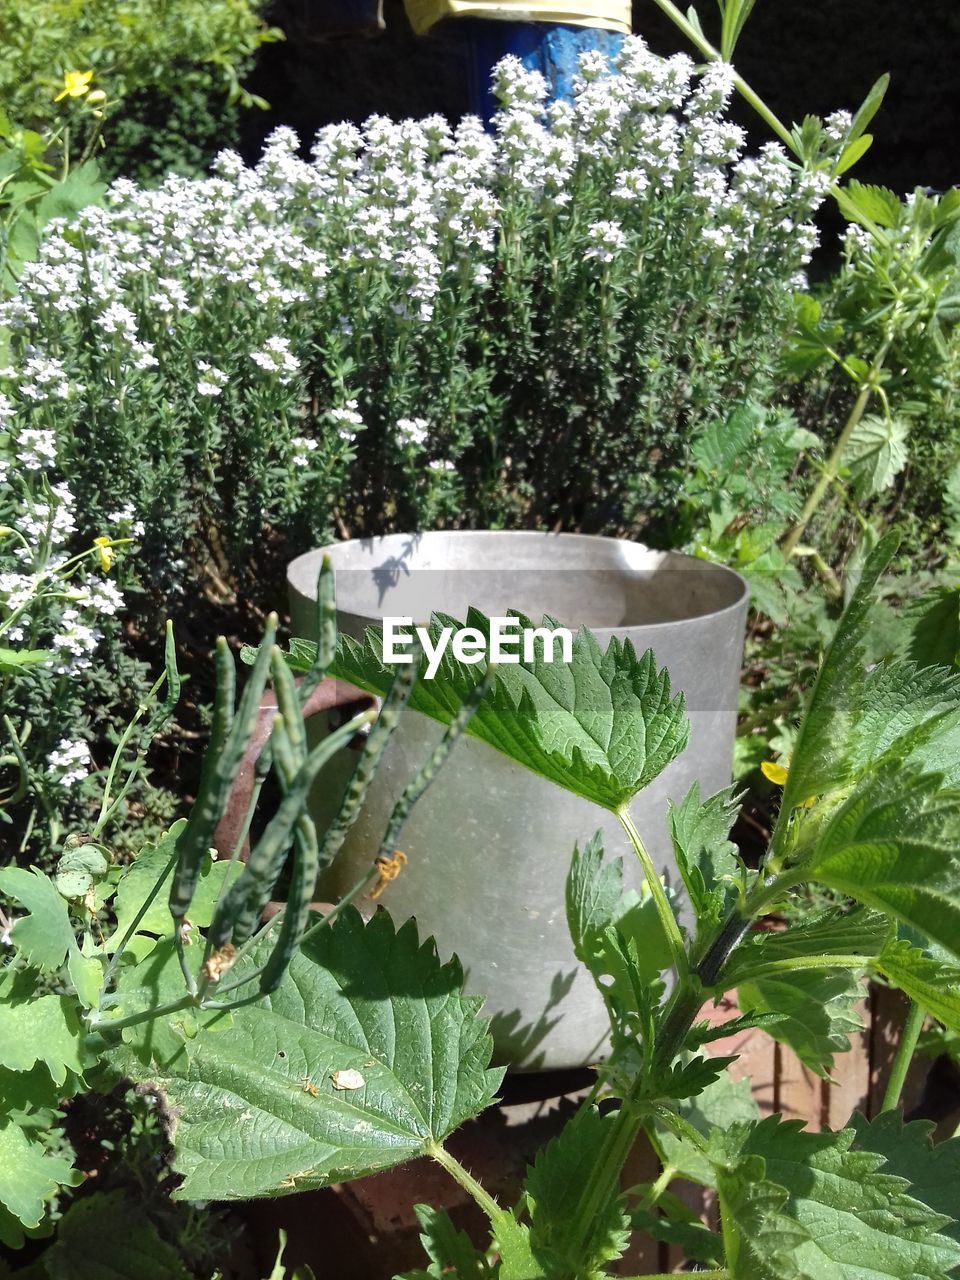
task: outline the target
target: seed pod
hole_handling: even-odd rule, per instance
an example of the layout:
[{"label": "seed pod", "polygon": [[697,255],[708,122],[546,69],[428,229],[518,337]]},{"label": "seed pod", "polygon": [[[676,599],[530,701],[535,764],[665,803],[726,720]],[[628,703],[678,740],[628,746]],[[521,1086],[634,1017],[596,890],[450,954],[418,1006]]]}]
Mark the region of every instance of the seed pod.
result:
[{"label": "seed pod", "polygon": [[188,822],[178,841],[178,858],[170,893],[170,911],[177,922],[184,917],[192,900],[209,841],[204,839],[199,816],[214,788],[214,776],[234,722],[235,708],[236,667],[225,638],[221,636],[216,643],[216,690],[211,734],[204,759],[198,796]]},{"label": "seed pod", "polygon": [[[294,828],[294,847],[287,900],[276,943],[261,973],[259,984],[260,994],[271,994],[279,985],[298,948],[308,920],[310,903],[318,872],[318,846],[315,825],[302,806]],[[298,779],[296,752],[293,742],[283,731],[277,734],[275,749],[278,771],[285,785],[292,791]]]},{"label": "seed pod", "polygon": [[378,852],[378,857],[388,857],[396,847],[401,829],[413,806],[433,780],[457,740],[467,727],[480,702],[490,688],[496,668],[490,663],[483,678],[472,690],[451,721],[443,737],[426,763],[407,786],[393,809]]},{"label": "seed pod", "polygon": [[[255,726],[267,678],[277,622],[276,613],[268,617],[263,640],[238,706],[224,738],[212,738],[207,754],[199,793],[186,827],[177,842],[179,859],[170,898],[170,910],[176,922],[185,916],[194,892],[201,867],[227,802]],[[225,672],[227,659],[235,681],[235,666],[224,641],[222,650],[218,641],[218,673]],[[227,723],[224,705],[222,725],[215,711],[215,731]],[[232,686],[229,706],[232,712]]]},{"label": "seed pod", "polygon": [[387,745],[399,722],[400,716],[411,695],[419,669],[419,651],[409,665],[400,666],[374,725],[370,731],[337,813],[324,835],[319,855],[320,871],[330,865],[339,851],[361,807]]},{"label": "seed pod", "polygon": [[[275,763],[281,787],[286,793],[262,835],[252,850],[241,874],[221,900],[208,933],[208,948],[214,949],[232,941],[238,945],[245,941],[255,929],[283,868],[298,818],[305,807],[310,788],[320,770],[335,753],[347,744],[360,728],[371,721],[375,713],[372,709],[362,713],[333,733],[315,748],[294,774],[293,784],[286,784],[287,773],[281,772],[279,759]],[[278,751],[283,749],[289,741],[286,717],[278,717],[272,734]]]},{"label": "seed pod", "polygon": [[[301,681],[297,694],[301,706],[305,705],[309,697],[327,674],[335,656],[337,641],[334,571],[329,556],[324,556],[317,582],[317,611],[316,615],[317,647],[313,662]],[[254,787],[256,792],[265,780],[272,766],[273,748],[270,740],[264,746],[256,763]]]}]

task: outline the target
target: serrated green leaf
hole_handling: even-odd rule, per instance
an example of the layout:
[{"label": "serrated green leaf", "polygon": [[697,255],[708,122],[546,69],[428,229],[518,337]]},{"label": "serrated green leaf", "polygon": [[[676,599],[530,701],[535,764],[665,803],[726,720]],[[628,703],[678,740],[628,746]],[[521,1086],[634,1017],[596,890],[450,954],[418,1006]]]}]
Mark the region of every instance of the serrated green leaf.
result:
[{"label": "serrated green leaf", "polygon": [[442,1280],[444,1276],[454,1280],[482,1280],[493,1275],[484,1255],[476,1249],[465,1232],[458,1231],[446,1211],[422,1204],[413,1206],[421,1228],[420,1238],[432,1265],[422,1274],[432,1280]]},{"label": "serrated green leaf", "polygon": [[[882,1156],[853,1148],[855,1131],[813,1133],[803,1130],[801,1121],[782,1122],[773,1116],[751,1129],[722,1135],[719,1148],[721,1214],[729,1212],[732,1193],[750,1196],[750,1188],[764,1182],[789,1193],[784,1204],[771,1206],[777,1226],[771,1245],[783,1234],[785,1217],[807,1234],[807,1240],[790,1243],[789,1262],[802,1277],[834,1280],[944,1280],[960,1262],[960,1245],[940,1231],[949,1222],[910,1194],[909,1182],[888,1172]],[[749,1268],[741,1271],[734,1265],[731,1275],[748,1280],[769,1274]],[[775,1280],[789,1272],[785,1258]],[[754,1239],[762,1227],[762,1221],[753,1228]]]},{"label": "serrated green leaf", "polygon": [[621,1199],[616,1190],[599,1209],[592,1223],[589,1239],[579,1245],[570,1232],[577,1224],[576,1210],[581,1196],[584,1171],[593,1167],[610,1132],[617,1122],[615,1113],[601,1114],[595,1106],[585,1105],[539,1153],[524,1182],[524,1192],[530,1212],[529,1247],[546,1275],[589,1275],[622,1255],[629,1240],[628,1222]]},{"label": "serrated green leaf", "polygon": [[658,975],[672,963],[672,951],[651,895],[644,884],[639,895],[633,889],[624,893],[622,859],[604,863],[601,833],[595,833],[582,852],[576,847],[566,885],[567,919],[575,953],[591,974],[616,1029],[626,1022],[660,991]]},{"label": "serrated green leaf", "polygon": [[[725,1131],[739,1124],[754,1124],[759,1118],[759,1110],[753,1097],[751,1083],[748,1079],[735,1082],[729,1072],[723,1071],[697,1095],[675,1105],[676,1113],[705,1139],[716,1129]],[[664,1164],[675,1171],[675,1175],[687,1178],[706,1186],[714,1186],[713,1164],[701,1145],[697,1145],[691,1138],[660,1125],[657,1138]]]},{"label": "serrated green leaf", "polygon": [[833,1065],[834,1054],[849,1050],[849,1037],[863,1028],[863,1021],[854,1007],[863,997],[862,975],[847,969],[797,969],[737,983],[738,1002],[744,1012],[774,1013],[785,1015],[766,1027],[767,1034],[789,1047],[810,1070],[826,1078]]},{"label": "serrated green leaf", "polygon": [[640,1208],[631,1212],[631,1224],[634,1230],[682,1249],[687,1259],[719,1266],[725,1257],[722,1237],[704,1226],[696,1215],[680,1198],[668,1192],[660,1195],[657,1201],[658,1213]]},{"label": "serrated green leaf", "polygon": [[809,1232],[785,1212],[788,1196],[786,1189],[764,1178],[764,1160],[754,1156],[741,1159],[731,1168],[720,1167],[715,1177],[723,1225],[727,1271],[732,1280],[814,1280],[798,1261],[797,1250],[809,1242]]},{"label": "serrated green leaf", "polygon": [[888,535],[877,546],[867,559],[855,590],[838,624],[812,690],[797,737],[782,800],[783,812],[789,813],[810,798],[830,791],[850,781],[854,770],[852,759],[861,716],[865,675],[864,640],[873,603],[875,588],[897,545],[896,536]]},{"label": "serrated green leaf", "polygon": [[13,944],[28,963],[42,972],[54,972],[63,965],[68,951],[74,943],[74,931],[70,922],[66,904],[60,896],[49,877],[35,868],[29,871],[15,867],[0,869],[0,892],[20,902],[30,914],[16,920],[10,936]]},{"label": "serrated green leaf", "polygon": [[905,939],[891,941],[884,948],[875,962],[875,968],[892,983],[951,1030],[960,1031],[960,966],[952,965],[928,955]]},{"label": "serrated green leaf", "polygon": [[736,846],[727,838],[740,807],[730,787],[700,802],[699,784],[695,781],[679,807],[670,801],[668,807],[668,825],[678,867],[699,922],[716,925],[725,915],[732,897],[736,895],[741,864]]},{"label": "serrated green leaf", "polygon": [[953,1137],[936,1144],[931,1139],[935,1127],[931,1121],[919,1120],[904,1124],[900,1110],[883,1112],[870,1122],[857,1112],[851,1122],[856,1134],[856,1146],[881,1156],[886,1160],[885,1171],[907,1179],[911,1196],[950,1221],[941,1227],[942,1233],[960,1244],[960,1138]]},{"label": "serrated green leaf", "polygon": [[887,489],[906,464],[909,454],[907,446],[908,425],[900,419],[867,414],[857,425],[844,450],[842,461],[848,472],[855,493],[862,499],[873,497]]},{"label": "serrated green leaf", "polygon": [[888,189],[878,186],[863,184],[855,179],[835,191],[835,197],[842,213],[851,221],[857,222],[869,229],[873,226],[890,229],[898,226],[902,220],[904,207],[898,196]]},{"label": "serrated green leaf", "polygon": [[[177,1116],[174,1144],[175,1168],[186,1177],[175,1195],[188,1199],[233,1199],[303,1190],[365,1175],[423,1154],[491,1102],[503,1072],[487,1068],[493,1044],[479,1015],[480,999],[461,996],[462,972],[456,960],[442,966],[431,941],[420,945],[413,920],[396,930],[388,914],[380,912],[365,926],[357,911],[348,908],[334,923],[307,938],[279,989],[261,1002],[235,1011],[230,1028],[185,1040],[182,1051],[168,1067],[144,1068],[118,1051],[117,1067],[155,1084]],[[358,1072],[364,1081],[361,1087],[336,1087],[334,1073]],[[256,950],[231,975],[256,962]]]},{"label": "serrated green leaf", "polygon": [[960,791],[942,791],[939,775],[921,775],[893,761],[865,776],[820,832],[806,869],[808,876],[897,919],[956,955],[960,952]]},{"label": "serrated green leaf", "polygon": [[0,1116],[0,1203],[28,1229],[38,1226],[44,1214],[46,1202],[63,1186],[77,1186],[82,1180],[82,1175],[74,1169],[67,1158],[48,1153],[42,1144],[32,1139],[11,1119]]},{"label": "serrated green leaf", "polygon": [[44,1264],[50,1280],[190,1280],[175,1246],[163,1239],[143,1209],[131,1201],[123,1191],[111,1191],[87,1196],[74,1202],[58,1224],[57,1239],[44,1253]]},{"label": "serrated green leaf", "polygon": [[947,667],[956,666],[960,650],[960,591],[955,587],[939,587],[924,594],[906,605],[901,613],[901,618],[907,629],[908,637],[907,656],[921,667],[934,665]]},{"label": "serrated green leaf", "polygon": [[860,909],[847,914],[834,912],[822,919],[790,927],[781,932],[753,932],[733,953],[722,973],[722,982],[731,987],[748,980],[766,966],[799,958],[830,955],[877,957],[891,936],[892,927],[888,918],[880,912]]},{"label": "serrated green leaf", "polygon": [[[467,732],[533,772],[607,809],[618,811],[686,748],[689,731],[681,695],[673,696],[666,670],[658,671],[652,650],[638,657],[629,642],[613,638],[604,653],[584,627],[572,641],[572,663],[546,662],[539,646],[534,661],[500,665],[493,687],[479,705]],[[425,680],[426,657],[409,706],[447,725],[476,685],[477,667],[455,661],[448,646],[434,679]],[[393,668],[383,663],[381,629],[369,627],[363,644],[341,636],[333,673],[355,685],[382,696],[393,679]],[[435,644],[442,627],[461,628],[459,621],[437,613],[431,620],[430,629]],[[469,611],[466,623],[489,638],[490,620],[476,610]],[[516,613],[520,627],[533,627],[532,621]],[[541,625],[552,628],[559,624],[546,617]]]},{"label": "serrated green leaf", "polygon": [[45,1063],[55,1083],[59,1085],[66,1080],[68,1071],[81,1075],[84,1068],[82,1049],[82,1032],[74,1000],[67,996],[44,995],[30,999],[0,998],[0,1066],[17,1071],[28,1071],[38,1062]]}]

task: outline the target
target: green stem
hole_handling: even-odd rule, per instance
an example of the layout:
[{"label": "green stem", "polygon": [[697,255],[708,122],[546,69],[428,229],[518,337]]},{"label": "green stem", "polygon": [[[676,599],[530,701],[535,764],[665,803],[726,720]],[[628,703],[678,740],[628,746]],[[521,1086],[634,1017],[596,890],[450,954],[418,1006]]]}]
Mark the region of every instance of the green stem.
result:
[{"label": "green stem", "polygon": [[470,1173],[440,1143],[429,1143],[426,1147],[426,1154],[439,1164],[470,1194],[491,1220],[496,1220],[504,1212],[498,1204]]},{"label": "green stem", "polygon": [[[791,151],[799,156],[796,143],[788,129],[772,110],[740,75],[734,71],[733,80],[734,86],[747,103],[753,108],[787,147]],[[684,15],[670,0],[653,0],[657,5],[700,51],[711,60],[724,62],[722,55]]]},{"label": "green stem", "polygon": [[91,1031],[106,1030],[118,1030],[166,1015],[195,1005],[194,999],[187,994],[166,1002],[120,1018],[113,1019],[96,1014],[88,1019],[88,1025]]},{"label": "green stem", "polygon": [[817,510],[825,494],[837,478],[846,449],[853,434],[863,417],[876,386],[876,382],[892,343],[892,335],[887,335],[867,375],[862,383],[856,400],[830,455],[804,505],[799,518],[787,535],[782,548],[784,556],[788,559],[792,556],[810,521]]},{"label": "green stem", "polygon": [[[729,1271],[725,1268],[708,1271],[700,1271],[694,1274],[699,1276],[701,1280],[729,1280]],[[676,1280],[676,1272],[670,1273],[658,1273],[646,1276],[628,1277],[624,1280]]]},{"label": "green stem", "polygon": [[653,862],[628,811],[624,808],[617,813],[618,820],[628,836],[642,866],[644,875],[672,953],[673,961],[679,978],[683,979],[689,972],[689,962],[680,928],[668,899],[660,876],[655,869]]},{"label": "green stem", "polygon": [[881,1106],[882,1111],[892,1110],[899,1105],[904,1084],[926,1016],[926,1011],[920,1004],[912,1003],[903,1027]]}]

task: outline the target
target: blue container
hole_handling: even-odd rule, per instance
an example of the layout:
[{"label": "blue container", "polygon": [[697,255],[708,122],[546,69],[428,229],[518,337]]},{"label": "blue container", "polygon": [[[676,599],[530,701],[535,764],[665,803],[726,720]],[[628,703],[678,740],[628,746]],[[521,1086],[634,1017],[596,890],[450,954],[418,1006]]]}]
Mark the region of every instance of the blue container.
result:
[{"label": "blue container", "polygon": [[573,98],[573,78],[577,72],[580,53],[589,50],[599,50],[611,58],[617,54],[625,37],[619,32],[598,28],[559,24],[466,18],[456,18],[454,30],[466,43],[469,82],[468,87],[470,110],[489,123],[498,105],[491,90],[491,72],[496,63],[507,54],[515,54],[527,69],[538,71],[546,78],[551,100]]}]

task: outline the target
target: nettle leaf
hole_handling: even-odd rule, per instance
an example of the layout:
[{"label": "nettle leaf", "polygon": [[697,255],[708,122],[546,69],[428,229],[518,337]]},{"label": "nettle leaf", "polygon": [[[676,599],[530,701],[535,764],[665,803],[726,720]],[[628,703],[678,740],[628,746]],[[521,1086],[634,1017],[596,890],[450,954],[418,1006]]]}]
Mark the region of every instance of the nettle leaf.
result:
[{"label": "nettle leaf", "polygon": [[[658,671],[652,650],[638,657],[630,643],[614,638],[604,653],[588,630],[581,628],[572,642],[572,663],[546,662],[538,644],[534,661],[499,665],[494,685],[480,704],[466,731],[535,773],[607,809],[618,811],[686,748],[689,732],[682,695],[673,696],[666,670]],[[426,656],[421,659],[421,675],[411,696],[410,707],[448,725],[478,681],[479,667],[455,661],[448,646],[434,679],[425,680]],[[368,628],[363,644],[342,636],[333,670],[337,677],[383,697],[393,678],[393,668],[383,662],[381,629]],[[459,629],[463,624],[440,613],[431,618],[430,631],[434,644],[444,626]],[[466,623],[489,638],[490,622],[481,612],[469,610]],[[518,625],[527,629],[535,624],[517,612]],[[541,625],[551,629],[559,624],[545,616]]]},{"label": "nettle leaf", "polygon": [[87,1196],[74,1202],[58,1224],[56,1241],[43,1254],[44,1269],[51,1280],[190,1280],[175,1245],[163,1240],[143,1208],[132,1202],[123,1191],[111,1191]]},{"label": "nettle leaf", "polygon": [[797,1257],[797,1250],[811,1239],[808,1230],[785,1212],[789,1196],[786,1189],[764,1178],[764,1161],[754,1156],[741,1159],[731,1168],[719,1168],[716,1175],[716,1184],[724,1231],[727,1271],[732,1280],[812,1280],[812,1274],[803,1268]]},{"label": "nettle leaf", "polygon": [[50,994],[32,998],[0,997],[0,1066],[19,1072],[29,1071],[36,1063],[45,1063],[55,1084],[62,1085],[70,1072],[80,1075],[84,1068],[81,1025],[77,1013],[75,1001],[69,997]]},{"label": "nettle leaf", "polygon": [[808,1069],[826,1078],[833,1065],[834,1054],[845,1052],[850,1048],[849,1036],[863,1029],[862,1019],[854,1006],[863,998],[863,976],[847,969],[798,969],[791,972],[781,972],[738,984],[738,1003],[745,1013],[777,1013],[779,1018],[765,1027],[767,1034],[792,1049]]},{"label": "nettle leaf", "polygon": [[523,1188],[530,1214],[529,1240],[532,1253],[545,1275],[590,1274],[621,1256],[629,1241],[629,1224],[620,1195],[614,1192],[594,1217],[589,1238],[581,1247],[571,1238],[571,1229],[576,1223],[576,1210],[582,1191],[584,1171],[593,1167],[616,1119],[612,1111],[603,1116],[595,1106],[583,1106],[556,1137],[540,1150],[532,1167],[528,1169]]},{"label": "nettle leaf", "polygon": [[[51,1154],[42,1143],[32,1138],[11,1118],[0,1116],[0,1204],[26,1228],[36,1228],[44,1215],[46,1202],[63,1186],[77,1186],[83,1179],[81,1173],[73,1168],[70,1159]],[[23,1245],[23,1237],[14,1224],[8,1223],[5,1234],[13,1238],[6,1241],[16,1247]]]},{"label": "nettle leaf", "polygon": [[[240,1199],[298,1191],[358,1177],[421,1155],[491,1103],[503,1073],[488,1067],[492,1046],[486,1023],[478,1017],[481,999],[461,996],[462,971],[457,960],[441,965],[432,941],[420,944],[413,920],[396,929],[388,913],[380,912],[365,926],[358,912],[350,907],[330,926],[308,937],[276,993],[234,1012],[230,1028],[185,1040],[183,1051],[167,1066],[148,1070],[118,1052],[118,1067],[160,1089],[175,1117],[174,1166],[186,1178],[175,1194],[184,1199]],[[363,1084],[343,1087],[343,1072],[357,1072]],[[256,948],[230,975],[256,962]]]},{"label": "nettle leaf", "polygon": [[919,1120],[904,1124],[900,1110],[886,1111],[868,1122],[859,1112],[851,1119],[858,1147],[882,1156],[886,1162],[885,1169],[910,1182],[910,1195],[948,1220],[939,1230],[960,1244],[960,1138],[953,1137],[937,1144],[933,1143],[932,1136],[935,1126],[931,1121]]},{"label": "nettle leaf", "polygon": [[851,745],[851,776],[859,776],[888,755],[895,754],[902,759],[924,761],[931,756],[937,761],[943,742],[955,731],[960,711],[960,674],[945,667],[920,667],[907,659],[877,665],[864,679],[857,734]]},{"label": "nettle leaf", "polygon": [[576,956],[592,975],[615,1026],[623,1026],[633,1013],[646,1007],[647,999],[662,989],[657,982],[658,975],[672,963],[672,951],[654,902],[645,885],[641,894],[624,890],[622,858],[604,863],[602,839],[598,831],[583,849],[575,848],[566,886],[567,920]]},{"label": "nettle leaf", "polygon": [[904,205],[894,191],[879,186],[864,184],[856,180],[852,180],[842,187],[835,188],[834,194],[841,211],[848,220],[857,222],[870,229],[872,225],[890,229],[899,226],[904,212]]},{"label": "nettle leaf", "polygon": [[668,1192],[660,1194],[655,1212],[641,1208],[633,1210],[630,1216],[632,1229],[680,1248],[688,1260],[698,1261],[718,1266],[724,1261],[725,1255],[722,1237],[704,1226],[696,1213],[677,1196]]},{"label": "nettle leaf", "polygon": [[868,557],[856,589],[839,622],[816,679],[797,737],[782,800],[783,811],[788,813],[811,797],[823,794],[849,781],[853,771],[852,754],[859,727],[865,678],[865,658],[863,644],[874,599],[874,590],[897,545],[895,536],[888,534]]},{"label": "nettle leaf", "polygon": [[848,913],[832,912],[826,918],[791,927],[781,932],[752,932],[733,953],[722,971],[721,982],[729,987],[749,979],[770,964],[806,957],[831,955],[862,956],[866,959],[878,956],[890,938],[893,927],[887,917],[881,913],[861,908]]},{"label": "nettle leaf", "polygon": [[901,619],[907,629],[909,637],[908,656],[920,666],[937,665],[949,667],[955,666],[960,655],[960,591],[955,587],[942,586],[927,592],[907,604],[901,612]]},{"label": "nettle leaf", "polygon": [[[762,1231],[771,1248],[786,1234],[785,1218],[807,1236],[792,1236],[787,1253],[775,1272],[732,1266],[732,1277],[772,1276],[842,1277],[846,1280],[944,1280],[960,1262],[960,1245],[941,1231],[950,1222],[913,1195],[908,1180],[889,1171],[882,1155],[854,1148],[855,1131],[813,1133],[803,1130],[801,1121],[782,1122],[776,1115],[751,1128],[719,1136],[718,1187],[722,1217],[732,1214],[736,1223],[748,1223],[742,1206],[744,1196],[753,1217],[749,1232],[756,1240]],[[788,1194],[780,1205],[770,1190],[768,1208],[758,1204],[751,1187],[781,1188]],[[776,1226],[771,1233],[763,1229],[767,1215]]]},{"label": "nettle leaf", "polygon": [[432,1265],[420,1274],[433,1280],[442,1280],[453,1275],[457,1280],[483,1280],[494,1275],[483,1254],[475,1248],[466,1232],[458,1231],[446,1211],[421,1204],[413,1206],[421,1228],[420,1238]]},{"label": "nettle leaf", "polygon": [[[675,1106],[676,1113],[705,1139],[715,1130],[726,1131],[737,1125],[749,1125],[758,1121],[760,1117],[749,1079],[734,1081],[729,1072],[723,1071],[697,1095]],[[676,1170],[676,1174],[710,1187],[714,1186],[714,1166],[706,1151],[689,1137],[661,1125],[656,1132],[664,1164]]]},{"label": "nettle leaf", "polygon": [[736,895],[742,865],[735,846],[728,838],[740,807],[731,786],[700,803],[699,783],[695,782],[679,807],[670,800],[668,810],[668,825],[678,867],[699,922],[705,925],[718,924],[725,916],[732,898]]},{"label": "nettle leaf", "polygon": [[856,495],[863,500],[872,497],[889,488],[906,463],[909,454],[907,443],[909,428],[903,420],[867,414],[857,425],[846,446],[842,460]]},{"label": "nettle leaf", "polygon": [[821,830],[805,869],[809,877],[900,920],[954,955],[960,954],[960,792],[942,792],[939,775],[920,775],[892,761],[864,778]]},{"label": "nettle leaf", "polygon": [[925,954],[923,949],[913,946],[908,939],[892,940],[881,952],[874,965],[879,972],[914,1001],[920,1004],[934,1017],[950,1029],[960,1032],[960,967]]},{"label": "nettle leaf", "polygon": [[49,877],[35,868],[29,871],[15,867],[0,869],[0,892],[20,902],[30,914],[16,920],[10,937],[18,951],[29,964],[43,972],[54,972],[62,966],[75,939],[66,904]]}]

